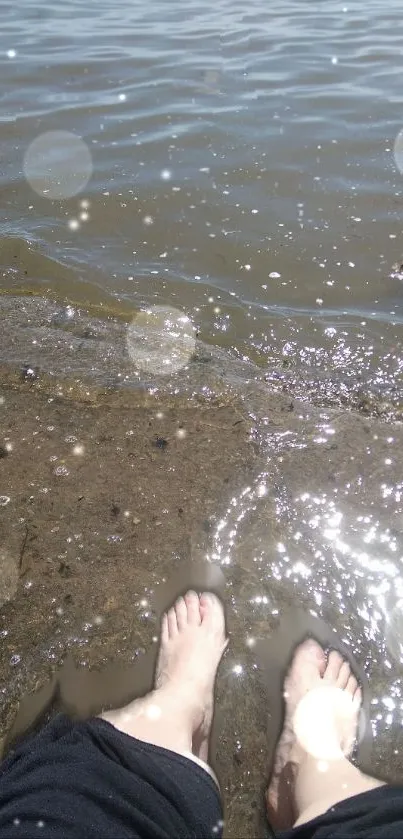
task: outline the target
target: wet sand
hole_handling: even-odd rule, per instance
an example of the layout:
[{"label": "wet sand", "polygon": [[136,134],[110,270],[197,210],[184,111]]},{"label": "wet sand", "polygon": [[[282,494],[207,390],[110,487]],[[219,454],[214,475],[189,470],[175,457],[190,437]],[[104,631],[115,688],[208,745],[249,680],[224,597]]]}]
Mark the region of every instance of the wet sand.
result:
[{"label": "wet sand", "polygon": [[[21,382],[21,376],[2,369],[0,395],[2,442],[0,466],[2,504],[0,508],[1,612],[1,732],[3,737],[13,720],[20,699],[48,684],[68,656],[69,662],[64,679],[63,697],[54,704],[80,716],[96,712],[111,699],[111,666],[113,673],[113,699],[123,701],[149,686],[150,669],[132,667],[149,650],[153,660],[160,613],[174,596],[192,584],[220,585],[220,576],[198,571],[228,486],[239,489],[250,477],[256,459],[247,424],[236,407],[218,402],[193,405],[181,400],[163,405],[145,394],[89,389],[81,402],[58,396],[46,377]],[[219,766],[227,776],[233,757],[223,753]],[[17,721],[20,729],[33,712],[30,698],[25,705],[25,719]],[[234,753],[235,768],[241,765],[243,758]],[[106,673],[105,678],[90,678],[99,671]],[[52,697],[40,695],[40,705]]]},{"label": "wet sand", "polygon": [[[89,666],[111,656],[131,661],[157,631],[152,609],[156,589],[185,564],[201,558],[228,484],[241,486],[254,466],[254,452],[248,436],[248,426],[235,407],[217,402],[211,405],[166,402],[163,411],[156,400],[141,394],[91,389],[81,403],[52,395],[42,381],[19,383],[16,376],[3,373],[1,388],[2,437],[0,517],[2,570],[1,597],[7,629],[2,642],[2,676],[11,703],[20,694],[22,673],[29,677],[25,687],[45,677],[55,662],[57,666],[68,648],[80,649],[80,660]],[[143,603],[145,592],[150,592],[150,609]],[[8,710],[3,708],[3,725],[10,719]],[[103,643],[111,630],[107,653]],[[134,642],[133,630],[140,633]]]}]

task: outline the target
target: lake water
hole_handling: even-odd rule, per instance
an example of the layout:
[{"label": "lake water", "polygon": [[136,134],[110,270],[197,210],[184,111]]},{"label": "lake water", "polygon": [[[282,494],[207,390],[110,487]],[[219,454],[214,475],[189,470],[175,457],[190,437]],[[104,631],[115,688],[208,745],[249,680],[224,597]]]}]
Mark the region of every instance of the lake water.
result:
[{"label": "lake water", "polygon": [[[234,498],[228,490],[228,513],[217,527],[209,555],[231,575],[231,568],[242,569],[250,583],[236,593],[242,632],[261,625],[266,609],[274,616],[304,588],[307,606],[335,624],[369,668],[375,667],[380,688],[372,726],[382,740],[401,725],[403,506],[401,475],[403,385],[402,232],[403,143],[401,2],[287,0],[281,5],[233,0],[142,3],[68,0],[64,3],[2,0],[0,44],[0,166],[1,362],[16,367],[29,363],[60,379],[67,374],[99,384],[138,384],[143,373],[156,389],[216,396],[228,386],[240,399],[251,422],[260,462],[252,481]],[[273,428],[269,406],[279,393],[290,397],[290,416]],[[186,372],[194,350],[210,357],[209,374]],[[168,314],[174,322],[175,363],[171,366],[172,337],[161,341]],[[391,763],[392,746],[382,766]]]},{"label": "lake water", "polygon": [[[245,4],[231,2],[179,4],[127,2],[87,4],[69,2],[60,6],[26,1],[2,5],[1,72],[4,93],[1,108],[2,245],[12,236],[34,244],[42,258],[29,282],[70,299],[129,311],[143,304],[165,304],[186,310],[198,326],[202,339],[252,358],[268,370],[284,355],[310,367],[346,369],[383,385],[400,367],[389,351],[400,342],[400,280],[390,274],[401,255],[401,198],[403,143],[393,147],[402,128],[400,79],[402,60],[400,42],[401,14],[400,3],[363,2],[287,2],[280,11],[266,9],[260,0]],[[58,158],[59,141],[45,135],[55,131],[67,132],[65,151],[71,134],[72,158],[91,178],[71,200],[54,201],[39,197],[26,180],[38,157],[23,163],[31,144],[42,141],[38,151],[50,162],[49,182],[59,182],[61,196],[80,184]],[[12,261],[3,260],[2,287],[11,288],[24,282]],[[47,264],[49,258],[62,262],[65,272]],[[39,180],[39,194],[50,185]],[[82,138],[84,151],[74,145]]]}]

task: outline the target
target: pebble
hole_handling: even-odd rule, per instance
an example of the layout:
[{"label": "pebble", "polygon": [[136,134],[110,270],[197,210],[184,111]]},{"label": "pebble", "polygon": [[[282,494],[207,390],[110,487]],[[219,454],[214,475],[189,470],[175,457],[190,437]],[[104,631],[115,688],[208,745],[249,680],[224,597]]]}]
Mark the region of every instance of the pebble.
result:
[{"label": "pebble", "polygon": [[21,659],[21,656],[17,654],[15,654],[11,656],[10,660],[10,664],[13,666],[15,666],[20,663]]}]

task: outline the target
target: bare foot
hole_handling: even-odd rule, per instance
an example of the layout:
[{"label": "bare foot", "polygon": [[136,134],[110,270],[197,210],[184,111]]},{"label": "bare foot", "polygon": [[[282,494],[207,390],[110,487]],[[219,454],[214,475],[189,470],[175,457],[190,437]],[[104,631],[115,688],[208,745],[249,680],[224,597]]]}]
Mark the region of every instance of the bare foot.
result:
[{"label": "bare foot", "polygon": [[191,591],[178,600],[163,618],[161,630],[161,643],[156,673],[154,690],[143,698],[135,700],[123,708],[103,713],[102,717],[120,730],[138,739],[187,755],[191,752],[197,757],[207,762],[209,737],[212,719],[214,683],[219,663],[227,643],[225,637],[225,624],[223,606],[216,596],[206,592],[200,596]]},{"label": "bare foot", "polygon": [[160,650],[156,673],[155,688],[161,698],[166,699],[170,696],[174,696],[178,714],[190,715],[192,734],[192,752],[201,759],[207,761],[208,753],[208,744],[213,714],[215,679],[219,663],[226,646],[224,614],[222,604],[213,593],[204,593],[199,597],[195,592],[191,591],[179,599],[163,618]]},{"label": "bare foot", "polygon": [[277,746],[271,780],[266,795],[268,818],[275,829],[283,830],[292,827],[297,818],[294,792],[298,769],[308,753],[323,761],[331,760],[350,755],[355,741],[361,697],[361,691],[347,661],[336,651],[331,651],[327,660],[324,650],[314,640],[307,640],[297,648],[284,684],[285,714],[284,727]]}]

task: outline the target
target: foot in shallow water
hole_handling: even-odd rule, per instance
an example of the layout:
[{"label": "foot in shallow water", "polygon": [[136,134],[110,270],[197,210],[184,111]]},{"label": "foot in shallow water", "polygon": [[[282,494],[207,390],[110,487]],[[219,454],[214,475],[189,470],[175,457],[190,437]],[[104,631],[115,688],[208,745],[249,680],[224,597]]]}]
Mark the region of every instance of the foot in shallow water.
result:
[{"label": "foot in shallow water", "polygon": [[351,754],[356,737],[359,712],[362,700],[361,691],[348,663],[337,651],[332,650],[327,658],[323,649],[313,640],[309,639],[298,647],[284,683],[285,716],[283,729],[276,750],[271,778],[266,795],[268,818],[275,829],[285,830],[293,826],[298,816],[295,799],[295,788],[298,772],[308,753],[321,761],[335,760]]},{"label": "foot in shallow water", "polygon": [[225,625],[223,606],[216,596],[206,592],[200,596],[191,591],[178,599],[173,607],[163,617],[161,631],[161,642],[155,680],[154,690],[145,697],[132,702],[124,708],[102,714],[103,718],[120,730],[138,739],[184,754],[192,753],[198,758],[207,762],[208,756],[208,745],[213,713],[215,679],[219,663],[226,646]]},{"label": "foot in shallow water", "polygon": [[201,759],[207,760],[208,742],[212,723],[214,699],[214,685],[218,666],[226,646],[224,610],[221,603],[217,597],[211,593],[204,593],[199,596],[191,591],[179,599],[163,618],[160,650],[156,673],[155,686],[161,698],[175,697],[177,713],[189,719],[192,732],[192,752]]}]

